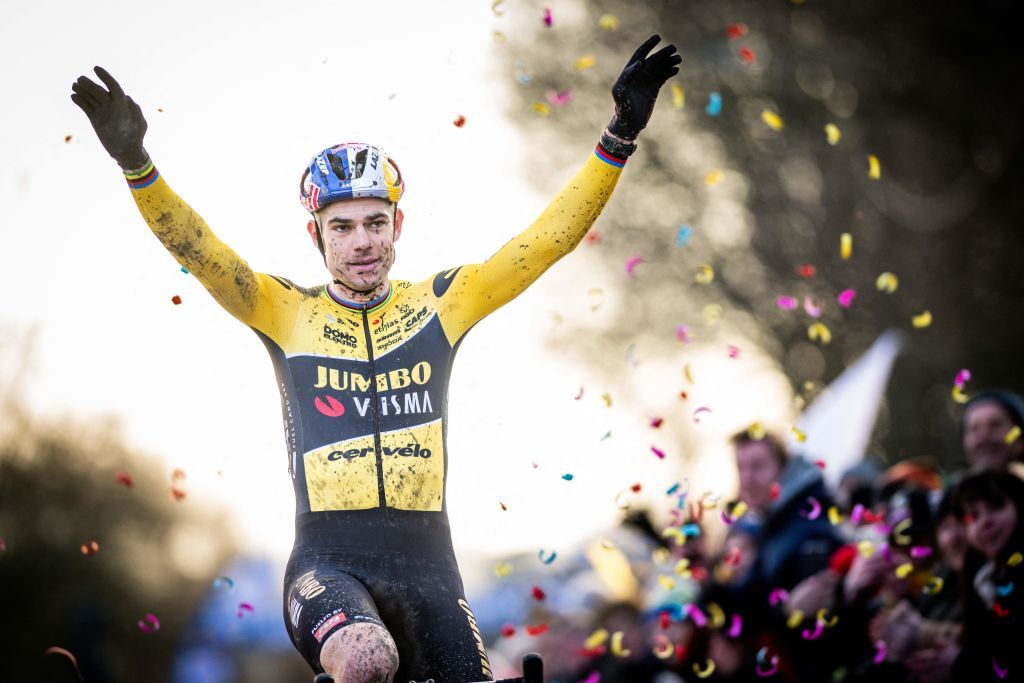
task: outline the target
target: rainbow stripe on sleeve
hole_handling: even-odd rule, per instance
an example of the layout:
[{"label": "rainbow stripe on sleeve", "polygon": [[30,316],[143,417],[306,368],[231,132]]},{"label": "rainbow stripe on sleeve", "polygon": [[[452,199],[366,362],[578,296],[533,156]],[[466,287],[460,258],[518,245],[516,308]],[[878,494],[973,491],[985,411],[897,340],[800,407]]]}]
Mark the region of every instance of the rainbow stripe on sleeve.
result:
[{"label": "rainbow stripe on sleeve", "polygon": [[612,155],[599,144],[595,148],[595,155],[603,161],[615,167],[622,168],[626,162],[626,158],[622,158]]},{"label": "rainbow stripe on sleeve", "polygon": [[137,171],[125,172],[125,176],[131,190],[138,190],[149,186],[159,177],[159,173],[150,159],[143,168]]}]

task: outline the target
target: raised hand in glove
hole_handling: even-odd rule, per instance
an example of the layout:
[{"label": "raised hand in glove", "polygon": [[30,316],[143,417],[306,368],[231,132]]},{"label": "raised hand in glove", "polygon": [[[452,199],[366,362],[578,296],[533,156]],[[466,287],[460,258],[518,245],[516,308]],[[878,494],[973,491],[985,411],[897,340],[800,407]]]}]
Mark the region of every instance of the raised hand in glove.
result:
[{"label": "raised hand in glove", "polygon": [[679,72],[678,65],[683,60],[676,52],[675,46],[670,44],[652,55],[647,54],[660,40],[660,35],[654,35],[637,49],[626,65],[612,88],[612,94],[616,104],[616,111],[608,126],[608,130],[612,135],[625,141],[633,141],[648,123],[660,89],[667,80]]},{"label": "raised hand in glove", "polygon": [[147,123],[140,108],[122,89],[115,79],[104,68],[96,66],[95,72],[106,88],[81,75],[72,86],[71,100],[85,112],[101,143],[111,157],[126,171],[138,169],[147,164],[148,156],[143,146],[143,139],[147,129]]}]

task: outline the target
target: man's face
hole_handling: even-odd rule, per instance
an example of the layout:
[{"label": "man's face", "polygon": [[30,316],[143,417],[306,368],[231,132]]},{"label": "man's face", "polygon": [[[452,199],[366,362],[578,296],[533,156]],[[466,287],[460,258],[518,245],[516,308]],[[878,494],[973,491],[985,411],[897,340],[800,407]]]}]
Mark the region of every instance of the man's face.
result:
[{"label": "man's face", "polygon": [[781,469],[773,449],[768,443],[755,441],[736,445],[735,451],[740,490],[739,498],[756,511],[764,511],[770,503],[770,493],[772,484],[778,479]]},{"label": "man's face", "polygon": [[[371,198],[360,198],[331,203],[316,213],[321,227],[325,251],[325,259],[332,276],[353,293],[367,293],[372,292],[386,282],[395,258],[394,243],[401,234],[402,213],[392,209],[392,205],[383,199]],[[316,225],[311,220],[307,229],[316,245]]]},{"label": "man's face", "polygon": [[1006,469],[1013,460],[1019,459],[1024,451],[1024,439],[1019,438],[1012,444],[1006,444],[1006,436],[1014,424],[1004,408],[998,402],[983,400],[970,406],[964,417],[963,447],[970,468],[979,470],[992,469]]}]

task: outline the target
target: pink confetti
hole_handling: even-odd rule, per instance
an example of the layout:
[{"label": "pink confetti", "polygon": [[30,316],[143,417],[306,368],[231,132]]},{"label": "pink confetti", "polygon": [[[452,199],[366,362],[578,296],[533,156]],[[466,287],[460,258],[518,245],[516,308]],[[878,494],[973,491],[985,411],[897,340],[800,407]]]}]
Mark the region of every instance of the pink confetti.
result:
[{"label": "pink confetti", "polygon": [[1000,667],[994,656],[993,656],[992,663],[993,669],[999,679],[1004,679],[1008,673],[1008,667],[1004,669],[1005,668]]},{"label": "pink confetti", "polygon": [[653,453],[660,459],[664,459],[665,457],[665,452],[653,446],[649,447]]},{"label": "pink confetti", "polygon": [[789,296],[778,296],[776,299],[776,305],[783,310],[794,310],[798,304],[796,298]]},{"label": "pink confetti", "polygon": [[543,21],[546,26],[551,27],[553,23],[552,13],[550,8],[545,8],[543,16]]},{"label": "pink confetti", "polygon": [[773,657],[772,661],[772,665],[770,669],[762,669],[762,664],[757,664],[755,671],[759,677],[767,677],[772,676],[777,673],[778,669],[778,659]]},{"label": "pink confetti", "polygon": [[700,423],[701,421],[699,415],[703,412],[710,414],[712,413],[711,409],[707,407],[703,406],[698,408],[694,411],[692,420],[696,423]]},{"label": "pink confetti", "polygon": [[913,546],[911,549],[910,554],[912,558],[918,559],[930,556],[933,551],[931,547],[925,546]]},{"label": "pink confetti", "polygon": [[660,428],[663,423],[663,418],[659,417],[655,417],[650,419],[649,425],[653,428]]},{"label": "pink confetti", "polygon": [[819,501],[813,497],[808,497],[807,501],[811,506],[810,511],[800,510],[800,515],[810,520],[814,520],[818,519],[821,513],[822,507]]},{"label": "pink confetti", "polygon": [[582,681],[582,683],[599,683],[601,679],[600,673],[595,671],[590,674],[587,678]]},{"label": "pink confetti", "polygon": [[728,345],[728,353],[729,357],[734,359],[738,357],[740,353],[740,349],[733,345]]},{"label": "pink confetti", "polygon": [[245,612],[254,613],[254,607],[250,603],[246,602],[240,602],[236,614],[237,618],[242,618]]},{"label": "pink confetti", "polygon": [[627,261],[625,268],[628,275],[632,277],[634,274],[634,269],[645,260],[640,256],[634,256]]},{"label": "pink confetti", "polygon": [[855,289],[845,289],[837,296],[837,300],[840,306],[844,308],[848,308],[857,294]]},{"label": "pink confetti", "polygon": [[733,614],[730,627],[727,633],[731,638],[738,638],[741,634],[743,625],[742,618],[739,614]]},{"label": "pink confetti", "polygon": [[967,382],[971,380],[971,374],[970,370],[966,369],[961,369],[956,374],[954,383],[957,387],[961,387]]},{"label": "pink confetti", "polygon": [[585,387],[581,386],[578,393],[574,398],[574,400],[581,400],[584,394],[584,388]]},{"label": "pink confetti", "polygon": [[819,620],[820,621],[816,621],[815,629],[812,631],[808,629],[804,629],[802,632],[802,637],[806,640],[817,640],[821,635],[825,626],[824,622]]},{"label": "pink confetti", "polygon": [[816,303],[809,297],[804,296],[803,306],[806,313],[813,318],[817,318],[821,316],[823,308],[814,304]]},{"label": "pink confetti", "polygon": [[777,606],[781,602],[787,601],[789,597],[789,592],[781,588],[777,588],[772,590],[769,596],[769,602],[771,606]]},{"label": "pink confetti", "polygon": [[692,603],[689,603],[686,607],[687,614],[691,617],[698,628],[703,628],[707,623],[707,619],[704,613],[701,611],[699,607]]},{"label": "pink confetti", "polygon": [[139,629],[145,633],[154,633],[160,629],[160,623],[157,617],[151,613],[147,613],[143,619],[138,620],[137,624]]},{"label": "pink confetti", "polygon": [[676,335],[678,341],[684,344],[688,343],[689,339],[688,330],[687,326],[681,323],[677,326]]},{"label": "pink confetti", "polygon": [[563,106],[572,100],[573,95],[571,90],[565,90],[563,91],[548,91],[546,94],[546,98],[551,105],[557,107]]},{"label": "pink confetti", "polygon": [[887,645],[884,640],[879,640],[874,643],[877,651],[873,658],[873,663],[877,665],[885,661],[887,652]]},{"label": "pink confetti", "polygon": [[851,522],[855,525],[859,525],[863,517],[865,510],[864,506],[859,503],[854,506],[851,512]]}]

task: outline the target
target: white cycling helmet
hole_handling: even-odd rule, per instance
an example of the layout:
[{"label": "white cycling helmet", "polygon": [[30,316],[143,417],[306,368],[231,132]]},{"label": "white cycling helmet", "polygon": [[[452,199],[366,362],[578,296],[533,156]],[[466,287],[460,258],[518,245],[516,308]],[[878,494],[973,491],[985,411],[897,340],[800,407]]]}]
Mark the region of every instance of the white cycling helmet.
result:
[{"label": "white cycling helmet", "polygon": [[397,165],[382,149],[369,144],[349,142],[333,146],[322,151],[311,160],[300,181],[300,203],[312,213],[332,202],[356,198],[378,198],[397,203],[404,192],[404,181]]}]

